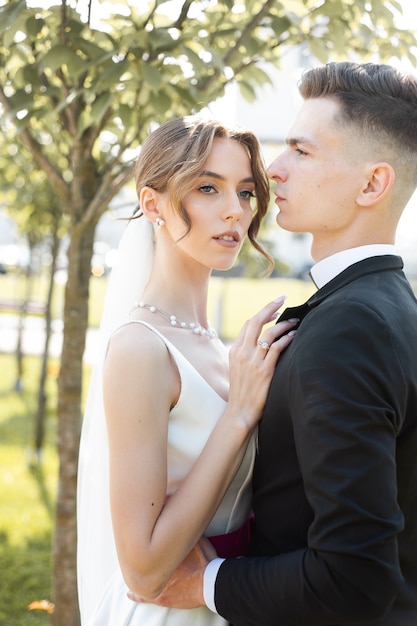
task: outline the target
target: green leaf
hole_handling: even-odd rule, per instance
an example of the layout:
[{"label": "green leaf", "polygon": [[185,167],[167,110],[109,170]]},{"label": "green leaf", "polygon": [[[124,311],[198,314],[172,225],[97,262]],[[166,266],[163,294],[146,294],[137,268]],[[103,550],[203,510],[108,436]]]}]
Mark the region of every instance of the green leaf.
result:
[{"label": "green leaf", "polygon": [[[2,32],[0,26],[0,33],[2,33],[2,43],[9,53],[13,50],[13,51],[19,46],[24,44],[22,41],[22,33],[24,34],[27,40],[25,29],[26,31],[24,14],[23,12],[17,15],[16,14],[16,19]],[[15,40],[17,32],[19,35],[19,44],[17,45]],[[0,23],[1,25],[1,18]]]},{"label": "green leaf", "polygon": [[19,89],[25,89],[25,91],[29,91],[34,92],[38,89],[41,83],[40,78],[37,72],[32,65],[24,65],[17,70],[14,79],[15,86]]},{"label": "green leaf", "polygon": [[81,51],[90,59],[94,61],[111,57],[112,54],[114,54],[114,51],[105,50],[93,42],[88,41],[82,38],[77,38],[75,42],[74,42]]},{"label": "green leaf", "polygon": [[200,75],[206,72],[207,68],[207,65],[199,56],[190,46],[185,46],[184,44],[181,48],[187,59],[192,65],[196,75]]},{"label": "green leaf", "polygon": [[99,123],[103,117],[110,107],[113,100],[114,96],[113,92],[108,92],[100,95],[96,99],[92,105],[91,108],[90,116],[95,123]]},{"label": "green leaf", "polygon": [[257,38],[253,37],[247,37],[245,40],[244,45],[248,54],[251,56],[256,56],[259,51],[259,42]]},{"label": "green leaf", "polygon": [[324,43],[319,39],[310,39],[308,42],[309,48],[312,54],[316,59],[322,63],[326,63],[328,59],[328,51]]},{"label": "green leaf", "polygon": [[331,2],[327,1],[322,4],[319,9],[311,12],[313,13],[327,16],[330,18],[339,17],[343,8],[340,2]]},{"label": "green leaf", "polygon": [[287,16],[273,16],[271,20],[271,25],[273,30],[273,34],[276,38],[281,35],[287,31],[290,27],[291,23]]},{"label": "green leaf", "polygon": [[[122,32],[120,38],[119,36],[118,45],[120,49],[127,49],[139,59],[144,50],[149,52],[150,44],[148,31],[142,29],[139,32],[135,29],[134,31]],[[140,55],[137,55],[137,51],[140,51]]]},{"label": "green leaf", "polygon": [[26,21],[26,28],[27,32],[32,38],[36,38],[42,29],[46,22],[41,18],[31,15]]},{"label": "green leaf", "polygon": [[250,84],[245,81],[239,80],[238,83],[240,91],[243,97],[249,102],[254,102],[256,99],[256,93],[254,89]]},{"label": "green leaf", "polygon": [[[115,54],[111,51],[105,52],[99,57],[88,60],[83,59],[77,55],[78,59],[77,61],[79,68],[82,72],[87,72],[90,68],[97,69],[100,73],[109,67],[109,65],[113,63],[112,58]],[[79,73],[78,69],[76,73]]]},{"label": "green leaf", "polygon": [[4,6],[0,7],[0,21],[1,27],[0,32],[4,32],[14,24],[20,15],[26,8],[26,4],[25,0],[19,0],[15,2],[7,2]]},{"label": "green leaf", "polygon": [[271,85],[272,81],[269,75],[262,69],[257,65],[253,65],[245,69],[245,78],[248,78],[252,82],[260,86],[267,84]]},{"label": "green leaf", "polygon": [[157,93],[153,92],[150,95],[150,101],[151,107],[159,113],[164,114],[170,109],[171,105],[171,99],[166,92],[162,91]]},{"label": "green leaf", "polygon": [[90,112],[85,110],[82,110],[80,115],[77,121],[77,131],[78,137],[81,137],[84,132],[87,128],[91,127],[93,121],[89,113]]},{"label": "green leaf", "polygon": [[169,87],[176,93],[178,97],[181,102],[189,104],[191,108],[197,105],[197,101],[194,92],[189,86],[186,88],[179,86],[181,85],[173,84]]},{"label": "green leaf", "polygon": [[142,76],[144,80],[154,91],[158,90],[162,82],[162,76],[160,70],[148,63],[142,61],[140,68]]},{"label": "green leaf", "polygon": [[330,33],[334,51],[338,53],[341,58],[344,54],[345,56],[347,42],[346,41],[346,36],[347,32],[346,25],[340,20],[335,19],[330,22],[329,27],[329,31]]},{"label": "green leaf", "polygon": [[24,89],[19,89],[9,98],[9,102],[11,106],[11,112],[13,115],[25,109],[30,110],[33,108],[34,99],[32,94],[28,94]]},{"label": "green leaf", "polygon": [[67,46],[63,44],[58,44],[54,46],[40,58],[39,66],[42,72],[49,68],[53,72],[66,65],[69,71],[77,73],[84,65],[84,61],[74,52]]},{"label": "green leaf", "polygon": [[40,77],[34,66],[30,65],[25,65],[24,70],[24,76],[26,83],[33,86],[33,88],[37,90],[41,83]]},{"label": "green leaf", "polygon": [[169,33],[167,29],[163,28],[157,28],[148,32],[148,37],[152,48],[156,51],[164,50],[165,51],[169,51],[176,47],[177,47],[177,42]]},{"label": "green leaf", "polygon": [[130,68],[130,64],[125,58],[123,61],[115,63],[116,62],[112,62],[109,66],[97,79],[97,84],[100,88],[101,91],[109,88],[114,88],[116,84],[120,81],[121,76]]},{"label": "green leaf", "polygon": [[74,35],[78,37],[79,37],[81,33],[84,29],[85,25],[79,21],[74,19],[69,19],[66,24],[66,29],[68,33],[69,33],[71,37]]},{"label": "green leaf", "polygon": [[117,109],[117,114],[120,118],[123,126],[124,128],[128,128],[131,126],[132,118],[132,108],[129,106],[125,104],[121,104]]}]

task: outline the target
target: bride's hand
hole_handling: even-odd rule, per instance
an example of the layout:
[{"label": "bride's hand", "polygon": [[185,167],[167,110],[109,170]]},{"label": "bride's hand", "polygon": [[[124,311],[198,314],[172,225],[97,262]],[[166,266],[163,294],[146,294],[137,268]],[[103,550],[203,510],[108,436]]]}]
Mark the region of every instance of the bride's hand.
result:
[{"label": "bride's hand", "polygon": [[291,342],[296,332],[294,328],[299,320],[288,320],[280,322],[268,328],[262,333],[264,325],[276,319],[278,311],[286,297],[281,297],[267,305],[246,322],[230,350],[230,384],[228,412],[231,412],[239,418],[244,420],[251,429],[255,426],[261,415],[278,358],[285,349]]}]

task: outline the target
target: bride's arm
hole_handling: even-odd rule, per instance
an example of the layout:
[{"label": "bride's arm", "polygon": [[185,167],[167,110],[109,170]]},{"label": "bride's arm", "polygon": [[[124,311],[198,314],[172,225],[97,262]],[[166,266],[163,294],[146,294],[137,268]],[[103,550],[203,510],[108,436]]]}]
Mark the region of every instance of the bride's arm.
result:
[{"label": "bride's arm", "polygon": [[[204,532],[241,462],[250,436],[260,416],[279,353],[290,343],[291,337],[282,337],[267,351],[256,344],[263,326],[276,311],[277,303],[271,303],[246,324],[231,350],[230,369],[231,386],[228,406],[218,421],[203,450],[189,473],[169,500],[165,503],[167,483],[167,432],[169,411],[177,400],[180,388],[178,373],[164,344],[154,335],[139,325],[129,325],[114,335],[110,345],[104,375],[104,397],[109,438],[110,466],[110,492],[113,524],[118,555],[125,581],[131,590],[146,599],[153,599],[159,594],[172,574]],[[291,322],[284,322],[266,330],[262,338],[270,343],[281,333],[292,328]]]}]

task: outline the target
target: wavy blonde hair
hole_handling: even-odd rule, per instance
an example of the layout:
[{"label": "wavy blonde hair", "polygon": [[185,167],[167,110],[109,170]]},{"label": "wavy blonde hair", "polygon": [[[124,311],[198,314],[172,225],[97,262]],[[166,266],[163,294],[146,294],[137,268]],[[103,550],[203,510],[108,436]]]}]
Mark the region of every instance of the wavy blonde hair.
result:
[{"label": "wavy blonde hair", "polygon": [[259,141],[253,133],[245,129],[227,127],[217,121],[194,116],[187,116],[169,121],[157,129],[145,140],[135,166],[135,179],[138,196],[143,186],[148,186],[161,193],[168,192],[173,207],[182,218],[187,227],[187,234],[193,225],[183,205],[183,199],[191,190],[203,170],[211,151],[214,139],[218,138],[235,140],[246,149],[251,165],[252,174],[255,181],[255,209],[248,233],[248,238],[253,247],[267,259],[270,270],[273,266],[272,258],[256,239],[262,221],[267,212],[270,199],[270,188],[263,161]]}]

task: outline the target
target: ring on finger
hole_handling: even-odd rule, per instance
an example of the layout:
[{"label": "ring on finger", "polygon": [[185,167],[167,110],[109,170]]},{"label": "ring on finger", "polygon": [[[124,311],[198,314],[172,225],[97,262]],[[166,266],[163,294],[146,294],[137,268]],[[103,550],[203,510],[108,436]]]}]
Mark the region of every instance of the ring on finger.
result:
[{"label": "ring on finger", "polygon": [[261,348],[267,351],[270,349],[270,346],[266,341],[258,340],[257,343]]}]

